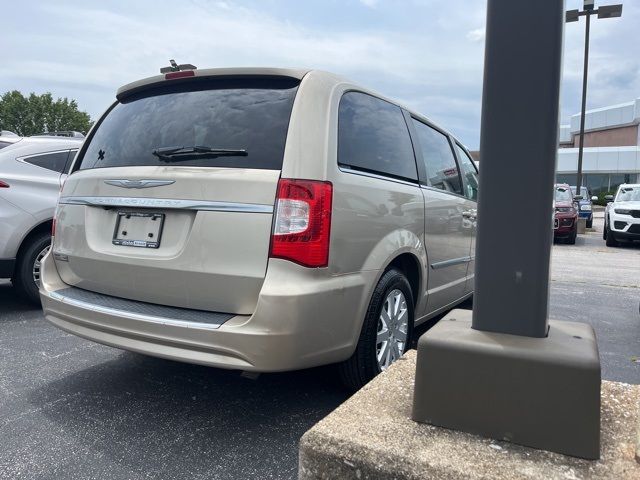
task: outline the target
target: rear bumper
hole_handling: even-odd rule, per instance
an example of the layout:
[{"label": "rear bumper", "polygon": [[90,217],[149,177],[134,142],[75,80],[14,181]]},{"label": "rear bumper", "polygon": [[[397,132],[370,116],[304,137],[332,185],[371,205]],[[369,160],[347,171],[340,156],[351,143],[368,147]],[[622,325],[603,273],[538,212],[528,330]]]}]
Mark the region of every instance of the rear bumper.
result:
[{"label": "rear bumper", "polygon": [[12,278],[15,266],[15,259],[0,259],[0,278]]},{"label": "rear bumper", "polygon": [[45,317],[48,321],[65,331],[102,344],[163,358],[223,368],[262,372],[293,370],[337,362],[348,358],[355,348],[370,291],[378,273],[374,271],[331,277],[321,270],[308,269],[280,260],[270,260],[268,272],[254,314],[232,316],[218,325],[211,323],[198,324],[177,320],[166,322],[151,319],[125,311],[115,311],[71,301],[63,295],[68,286],[61,281],[53,261],[48,254],[43,261],[40,292]]}]

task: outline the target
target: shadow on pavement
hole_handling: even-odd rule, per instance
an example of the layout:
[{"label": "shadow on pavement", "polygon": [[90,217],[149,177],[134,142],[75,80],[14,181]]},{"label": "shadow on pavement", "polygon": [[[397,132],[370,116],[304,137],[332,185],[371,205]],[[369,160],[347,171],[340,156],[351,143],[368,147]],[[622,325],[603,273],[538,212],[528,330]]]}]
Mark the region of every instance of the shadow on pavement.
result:
[{"label": "shadow on pavement", "polygon": [[39,312],[41,311],[40,307],[32,304],[25,300],[13,286],[9,280],[0,280],[0,314],[10,312],[14,313],[19,312]]},{"label": "shadow on pavement", "polygon": [[349,397],[337,382],[333,368],[329,367],[290,373],[261,375],[256,381],[242,378],[238,373],[159,359],[123,352],[114,359],[60,378],[32,391],[28,401],[46,416],[56,434],[68,439],[75,450],[85,450],[86,459],[72,463],[85,469],[79,472],[87,478],[117,464],[122,468],[123,477],[148,475],[152,478],[186,478],[189,473],[206,473],[208,478],[274,478],[295,478],[297,471],[297,442],[304,432]]}]

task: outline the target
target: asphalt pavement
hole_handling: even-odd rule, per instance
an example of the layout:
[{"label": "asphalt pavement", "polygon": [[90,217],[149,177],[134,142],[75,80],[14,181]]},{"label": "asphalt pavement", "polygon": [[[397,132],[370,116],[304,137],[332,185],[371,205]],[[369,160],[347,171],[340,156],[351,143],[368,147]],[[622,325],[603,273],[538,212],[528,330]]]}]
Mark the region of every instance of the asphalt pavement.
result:
[{"label": "asphalt pavement", "polygon": [[[297,474],[298,439],[305,431],[349,397],[336,381],[331,367],[288,373],[261,375],[256,381],[240,377],[237,373],[147,357],[106,347],[66,334],[45,322],[40,311],[19,300],[8,282],[0,282],[0,479],[180,479],[294,479]],[[576,246],[557,244],[553,249],[550,312],[551,318],[587,322],[596,329],[605,379],[640,384],[640,247],[606,248],[601,236],[602,217],[594,221],[598,231],[579,236]],[[375,411],[370,414],[375,429]]]}]

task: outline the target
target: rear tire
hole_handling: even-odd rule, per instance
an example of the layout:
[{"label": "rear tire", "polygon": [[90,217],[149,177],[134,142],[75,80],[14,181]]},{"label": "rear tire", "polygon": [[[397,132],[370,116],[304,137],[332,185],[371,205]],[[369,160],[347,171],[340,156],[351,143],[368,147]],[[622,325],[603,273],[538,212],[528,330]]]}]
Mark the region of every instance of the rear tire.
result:
[{"label": "rear tire", "polygon": [[[406,304],[406,332],[395,334],[404,337],[404,343],[401,348],[392,335],[385,341],[393,346],[387,348],[394,350],[395,355],[399,356],[394,348],[403,350],[398,354],[403,354],[409,348],[413,328],[414,312],[414,301],[410,285],[405,275],[397,269],[389,269],[382,277],[374,290],[363,324],[355,351],[351,357],[338,365],[339,375],[344,386],[353,391],[358,390],[383,370],[377,356],[387,350],[378,351],[378,345],[384,345],[378,342],[379,334],[385,334],[384,327],[379,331],[383,315],[382,309],[388,305],[389,297],[399,298],[403,296]],[[404,322],[403,314],[399,314],[400,322]],[[391,327],[386,331],[392,331]]]},{"label": "rear tire", "polygon": [[50,247],[51,241],[51,235],[47,232],[43,232],[36,235],[22,248],[16,263],[16,266],[12,282],[14,286],[26,300],[35,305],[40,305],[39,287],[40,267],[40,262]]}]

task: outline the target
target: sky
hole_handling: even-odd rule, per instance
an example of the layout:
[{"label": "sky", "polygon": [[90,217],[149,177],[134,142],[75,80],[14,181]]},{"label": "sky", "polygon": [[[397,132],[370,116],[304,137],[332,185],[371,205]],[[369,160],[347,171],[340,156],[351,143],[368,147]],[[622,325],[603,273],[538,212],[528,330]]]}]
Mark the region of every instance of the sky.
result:
[{"label": "sky", "polygon": [[[14,89],[26,94],[51,92],[54,97],[76,98],[80,108],[96,119],[114,100],[118,86],[155,74],[172,59],[201,67],[263,66],[317,68],[340,74],[420,112],[452,132],[473,150],[479,147],[486,1],[480,0],[161,0],[43,1],[23,0],[10,9],[2,8],[0,94]],[[640,56],[638,52],[638,31],[640,27],[640,1],[625,0],[622,19],[592,20],[588,109],[630,101],[640,96]],[[561,119],[564,124],[580,107],[584,37],[584,19],[566,26],[561,106]],[[582,0],[566,0],[567,9],[582,7]],[[530,2],[531,8],[544,2]]]}]

